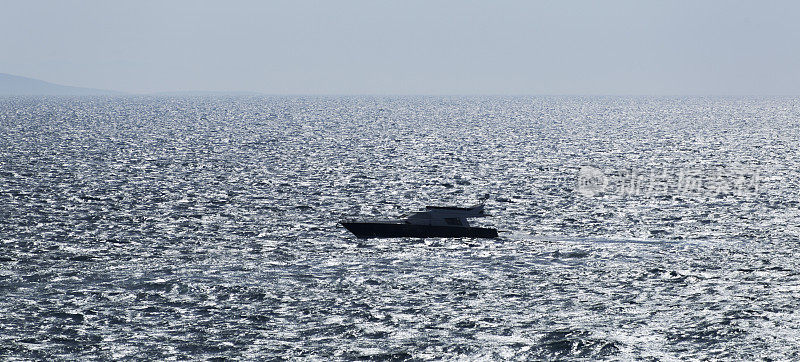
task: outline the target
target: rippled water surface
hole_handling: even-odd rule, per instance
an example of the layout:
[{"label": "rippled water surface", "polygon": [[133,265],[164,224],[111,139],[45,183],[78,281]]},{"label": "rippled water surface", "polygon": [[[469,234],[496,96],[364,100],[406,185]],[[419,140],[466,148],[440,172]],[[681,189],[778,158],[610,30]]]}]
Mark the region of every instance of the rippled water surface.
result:
[{"label": "rippled water surface", "polygon": [[[800,100],[793,98],[562,98],[290,97],[174,98],[125,97],[121,98],[0,98],[0,359],[310,358],[315,359],[582,359],[800,359],[800,278],[797,261],[800,203]],[[395,216],[429,205],[468,205],[489,192],[486,208],[493,217],[477,221],[503,230],[498,240],[431,239],[357,240],[336,222],[350,216]],[[581,169],[597,170],[606,183],[594,194],[578,193]]]}]

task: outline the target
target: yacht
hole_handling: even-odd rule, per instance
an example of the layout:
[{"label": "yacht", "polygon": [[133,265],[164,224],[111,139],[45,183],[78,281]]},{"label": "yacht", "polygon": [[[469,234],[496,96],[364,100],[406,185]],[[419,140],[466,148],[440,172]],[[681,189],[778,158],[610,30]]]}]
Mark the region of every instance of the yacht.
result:
[{"label": "yacht", "polygon": [[418,238],[441,237],[488,238],[498,238],[498,231],[493,228],[471,227],[466,219],[489,216],[484,213],[484,205],[480,204],[469,208],[428,206],[422,211],[409,214],[399,219],[385,220],[344,220],[339,223],[358,238],[392,238],[407,237]]}]

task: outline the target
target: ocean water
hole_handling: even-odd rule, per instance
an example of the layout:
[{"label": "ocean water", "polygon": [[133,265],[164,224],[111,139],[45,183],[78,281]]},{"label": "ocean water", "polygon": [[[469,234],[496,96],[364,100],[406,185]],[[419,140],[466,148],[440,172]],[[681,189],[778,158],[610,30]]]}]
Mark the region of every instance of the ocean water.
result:
[{"label": "ocean water", "polygon": [[[800,359],[800,226],[800,98],[492,97],[88,97],[84,98],[0,98],[0,359],[340,359],[400,360],[409,359],[654,359]],[[430,205],[469,205],[488,192],[487,218],[475,221],[502,230],[499,239],[356,239],[336,223],[345,216],[392,217]]]}]

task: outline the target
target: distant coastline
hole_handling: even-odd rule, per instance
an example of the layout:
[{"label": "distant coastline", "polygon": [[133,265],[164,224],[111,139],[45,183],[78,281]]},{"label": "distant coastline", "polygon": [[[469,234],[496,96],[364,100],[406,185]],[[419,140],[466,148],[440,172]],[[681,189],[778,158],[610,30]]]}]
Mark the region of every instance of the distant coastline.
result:
[{"label": "distant coastline", "polygon": [[77,87],[57,84],[37,79],[19,76],[10,74],[0,73],[0,96],[55,96],[120,95],[141,95],[164,96],[254,96],[263,95],[262,93],[241,91],[198,91],[194,90],[147,93],[129,93],[111,90]]},{"label": "distant coastline", "polygon": [[0,73],[0,96],[14,96],[37,95],[123,95],[127,93],[109,90],[69,86],[52,83],[41,80],[25,77],[2,73]]}]

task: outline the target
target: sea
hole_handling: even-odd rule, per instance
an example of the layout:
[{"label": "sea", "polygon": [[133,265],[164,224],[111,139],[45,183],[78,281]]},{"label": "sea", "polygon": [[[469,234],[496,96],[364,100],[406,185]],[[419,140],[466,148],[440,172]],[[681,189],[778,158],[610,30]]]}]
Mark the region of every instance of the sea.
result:
[{"label": "sea", "polygon": [[[207,96],[0,97],[0,360],[799,360],[800,352],[800,97],[643,97]],[[357,239],[337,223],[344,218],[394,218],[428,206],[470,206],[485,198],[486,216],[471,223],[500,230],[497,239]]]}]

